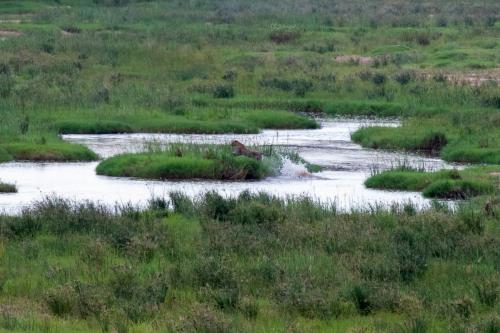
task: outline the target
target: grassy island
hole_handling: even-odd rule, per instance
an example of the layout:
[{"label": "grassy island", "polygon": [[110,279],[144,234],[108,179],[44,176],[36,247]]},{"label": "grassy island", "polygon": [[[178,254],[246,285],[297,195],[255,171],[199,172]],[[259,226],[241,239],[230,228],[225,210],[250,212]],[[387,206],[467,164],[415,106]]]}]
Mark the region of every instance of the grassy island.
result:
[{"label": "grassy island", "polygon": [[229,146],[179,145],[174,145],[158,151],[134,154],[125,154],[112,157],[101,162],[97,167],[96,172],[101,175],[120,177],[132,177],[150,179],[203,179],[226,180],[254,180],[264,178],[273,171],[270,164],[273,157],[258,160],[244,156],[234,156]]}]

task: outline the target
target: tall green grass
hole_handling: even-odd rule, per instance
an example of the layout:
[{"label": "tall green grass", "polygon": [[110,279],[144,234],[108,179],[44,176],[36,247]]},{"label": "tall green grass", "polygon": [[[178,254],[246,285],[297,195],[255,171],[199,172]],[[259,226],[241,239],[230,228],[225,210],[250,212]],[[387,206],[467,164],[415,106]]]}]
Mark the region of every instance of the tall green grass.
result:
[{"label": "tall green grass", "polygon": [[[421,212],[410,204],[341,214],[332,205],[322,205],[307,197],[284,200],[265,194],[251,194],[247,192],[237,197],[224,198],[217,193],[208,193],[193,200],[180,193],[174,193],[168,198],[155,198],[148,209],[140,210],[127,205],[115,208],[50,198],[37,203],[18,216],[0,216],[2,280],[1,302],[4,306],[0,327],[5,331],[102,332],[103,328],[118,331],[174,331],[179,327],[188,332],[242,332],[285,331],[292,325],[305,331],[340,332],[348,330],[403,331],[413,327],[441,332],[481,328],[495,326],[499,305],[497,259],[496,251],[500,241],[495,217],[477,205],[465,204],[453,211],[439,205]],[[497,215],[500,207],[496,202],[491,209]]]}]

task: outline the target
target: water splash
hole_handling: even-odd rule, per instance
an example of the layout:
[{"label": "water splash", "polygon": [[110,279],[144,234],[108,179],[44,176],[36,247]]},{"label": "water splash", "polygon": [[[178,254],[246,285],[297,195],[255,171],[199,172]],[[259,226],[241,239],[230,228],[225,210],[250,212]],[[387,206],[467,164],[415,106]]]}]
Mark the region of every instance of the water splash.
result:
[{"label": "water splash", "polygon": [[304,164],[295,162],[286,157],[284,157],[282,162],[283,162],[280,172],[281,176],[283,176],[291,178],[307,178],[312,177],[311,173],[309,172]]}]

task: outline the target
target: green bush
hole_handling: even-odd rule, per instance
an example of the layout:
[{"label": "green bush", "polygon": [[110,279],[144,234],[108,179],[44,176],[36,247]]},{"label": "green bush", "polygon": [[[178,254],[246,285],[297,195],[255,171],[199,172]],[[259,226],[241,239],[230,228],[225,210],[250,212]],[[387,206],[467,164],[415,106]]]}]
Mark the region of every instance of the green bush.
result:
[{"label": "green bush", "polygon": [[232,85],[226,84],[219,84],[215,86],[213,93],[213,97],[216,98],[233,98],[235,95],[234,87]]},{"label": "green bush", "polygon": [[476,196],[484,194],[491,193],[493,189],[491,185],[486,183],[477,181],[455,180],[440,180],[433,183],[426,188],[423,193],[425,197],[433,198],[456,199],[467,199]]}]

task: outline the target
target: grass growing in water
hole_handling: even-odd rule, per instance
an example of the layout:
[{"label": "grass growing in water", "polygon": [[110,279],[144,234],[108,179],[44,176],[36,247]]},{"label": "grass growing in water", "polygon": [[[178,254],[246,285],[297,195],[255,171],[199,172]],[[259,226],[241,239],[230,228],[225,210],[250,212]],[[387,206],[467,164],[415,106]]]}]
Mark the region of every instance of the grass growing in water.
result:
[{"label": "grass growing in water", "polygon": [[365,185],[369,188],[410,191],[423,191],[423,196],[431,198],[456,199],[465,199],[480,195],[493,194],[499,191],[498,177],[491,174],[500,169],[497,167],[476,167],[460,171],[456,170],[442,170],[433,172],[417,171],[410,168],[398,168],[386,171],[373,175],[365,181]]},{"label": "grass growing in water", "polygon": [[120,177],[133,177],[151,179],[208,179],[231,180],[242,180],[261,179],[275,171],[271,165],[276,157],[263,158],[262,162],[245,156],[234,156],[231,147],[227,146],[205,145],[171,145],[157,151],[135,154],[126,154],[112,157],[101,162],[97,167],[96,172],[101,175]]},{"label": "grass growing in water", "polygon": [[16,193],[17,191],[17,190],[16,186],[12,184],[4,183],[0,182],[0,193]]},{"label": "grass growing in water", "polygon": [[71,144],[60,141],[62,142],[44,143],[45,144],[30,143],[11,143],[0,145],[13,159],[18,160],[43,161],[58,161],[62,162],[71,161],[92,161],[97,160],[98,156],[88,148],[82,145]]}]

